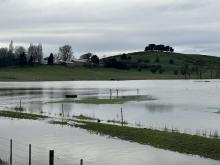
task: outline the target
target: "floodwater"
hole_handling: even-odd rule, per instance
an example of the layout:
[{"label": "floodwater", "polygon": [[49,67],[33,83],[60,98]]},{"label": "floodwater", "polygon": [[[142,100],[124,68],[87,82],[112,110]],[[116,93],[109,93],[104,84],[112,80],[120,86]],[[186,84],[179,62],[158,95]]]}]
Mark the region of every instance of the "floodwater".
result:
[{"label": "floodwater", "polygon": [[[156,99],[137,102],[130,102],[119,105],[89,105],[69,103],[64,104],[64,110],[66,117],[82,114],[88,116],[98,118],[105,121],[110,120],[120,120],[120,109],[123,108],[124,117],[127,122],[135,126],[151,127],[159,129],[166,127],[169,128],[176,128],[182,132],[191,133],[218,131],[220,132],[220,114],[216,113],[220,111],[220,81],[216,80],[205,81],[181,80],[163,80],[150,80],[146,81],[85,81],[63,82],[0,82],[0,110],[12,110],[19,105],[21,98],[22,107],[28,112],[57,116],[61,113],[61,103],[50,103],[56,101],[63,100],[66,94],[77,94],[80,99],[91,97],[95,97],[104,98],[109,97],[110,89],[113,91],[113,96],[116,96],[116,89],[119,89],[119,96],[136,95],[139,88],[139,95],[148,95]],[[55,162],[60,165],[65,164],[78,164],[81,158],[85,159],[85,164],[98,165],[112,165],[119,164],[134,165],[145,164],[158,165],[165,164],[169,165],[182,164],[190,164],[212,165],[219,164],[219,161],[215,161],[201,158],[153,148],[149,146],[133,143],[98,135],[92,134],[85,130],[69,127],[64,127],[56,125],[50,125],[43,121],[13,120],[0,118],[0,154],[2,158],[8,159],[9,147],[9,139],[14,139],[14,158],[15,164],[27,164],[28,150],[28,143],[32,144],[33,150],[33,163],[38,164],[48,164],[48,152],[51,148],[55,150]]]}]

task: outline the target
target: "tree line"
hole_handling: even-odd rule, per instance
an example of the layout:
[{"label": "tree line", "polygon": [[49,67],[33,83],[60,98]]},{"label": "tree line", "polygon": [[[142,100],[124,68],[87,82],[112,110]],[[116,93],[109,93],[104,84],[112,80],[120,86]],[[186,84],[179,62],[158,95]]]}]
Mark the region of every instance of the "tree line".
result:
[{"label": "tree line", "polygon": [[[74,59],[72,48],[70,45],[64,45],[59,48],[59,51],[57,55],[54,55],[52,52],[50,55],[47,59],[48,61],[48,65],[53,65],[55,63],[60,64],[64,63],[65,64],[67,62],[72,62],[76,61]],[[99,65],[100,61],[98,56],[91,53],[88,53],[81,55],[79,60],[88,64]]]},{"label": "tree line", "polygon": [[42,45],[40,44],[36,45],[30,44],[30,45],[27,50],[22,46],[18,46],[14,48],[13,43],[13,41],[12,40],[8,48],[0,48],[0,66],[6,66],[21,65],[19,66],[28,65],[33,65],[33,63],[41,63],[43,58],[43,52]]},{"label": "tree line", "polygon": [[[55,63],[60,64],[68,62],[73,62],[74,58],[72,48],[70,45],[66,45],[59,47],[59,52],[56,54],[51,53],[49,57],[43,58],[43,51],[42,44],[36,44],[38,45],[30,44],[30,45],[26,50],[26,48],[22,46],[18,46],[14,47],[13,42],[14,41],[11,41],[8,48],[0,48],[0,66],[16,66],[18,65],[23,66],[28,65],[32,65],[36,63],[41,64],[43,63],[43,60],[47,60],[47,64],[49,65],[53,65]],[[82,55],[79,60],[87,60],[87,62],[95,65],[99,65],[99,58],[98,56],[91,53],[89,53]]]}]

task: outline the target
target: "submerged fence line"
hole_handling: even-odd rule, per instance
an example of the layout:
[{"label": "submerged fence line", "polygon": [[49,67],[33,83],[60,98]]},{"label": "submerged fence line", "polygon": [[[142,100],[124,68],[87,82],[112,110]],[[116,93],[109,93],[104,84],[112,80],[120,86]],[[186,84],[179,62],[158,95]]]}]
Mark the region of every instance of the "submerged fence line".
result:
[{"label": "submerged fence line", "polygon": [[[56,153],[54,149],[47,149],[43,147],[36,147],[31,144],[26,145],[22,142],[2,137],[0,137],[0,141],[3,141],[3,143],[0,143],[0,159],[4,160],[5,161],[10,165],[22,165],[26,164],[31,165],[37,164],[38,165],[52,165],[56,164],[56,161],[62,161],[63,165],[67,164],[70,165],[70,161],[66,161],[71,159],[69,158],[65,158],[65,155],[61,154],[57,152]],[[80,165],[83,165],[83,159],[80,159],[79,162]],[[48,157],[48,159],[42,159],[42,155],[44,158]]]}]

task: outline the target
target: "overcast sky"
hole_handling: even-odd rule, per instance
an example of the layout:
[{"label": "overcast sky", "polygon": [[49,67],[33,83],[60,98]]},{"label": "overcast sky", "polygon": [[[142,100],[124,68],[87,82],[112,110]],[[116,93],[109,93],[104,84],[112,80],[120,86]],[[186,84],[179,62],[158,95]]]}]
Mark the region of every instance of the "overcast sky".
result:
[{"label": "overcast sky", "polygon": [[42,43],[46,57],[49,52],[57,52],[59,46],[66,44],[71,45],[76,56],[82,53],[91,52],[96,53],[100,56],[121,52],[126,52],[143,50],[147,44],[152,43],[170,45],[174,47],[178,52],[191,53],[199,53],[220,56],[220,0],[41,0],[0,0],[0,46],[7,46],[11,40],[14,40],[15,45],[23,45],[28,46],[28,43]]}]

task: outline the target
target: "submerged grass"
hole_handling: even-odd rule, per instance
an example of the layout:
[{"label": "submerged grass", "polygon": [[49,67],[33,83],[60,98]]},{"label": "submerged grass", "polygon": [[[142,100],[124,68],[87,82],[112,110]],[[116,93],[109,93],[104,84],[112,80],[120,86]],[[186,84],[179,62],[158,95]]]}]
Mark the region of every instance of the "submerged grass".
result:
[{"label": "submerged grass", "polygon": [[60,121],[56,120],[52,120],[48,122],[49,124],[60,125],[71,125],[67,122],[69,121]]},{"label": "submerged grass", "polygon": [[60,100],[62,101],[52,102],[55,103],[68,103],[85,104],[97,104],[95,105],[102,104],[121,104],[131,101],[139,101],[156,100],[150,96],[119,96],[121,97],[104,98],[87,98],[79,100],[70,99]]},{"label": "submerged grass", "polygon": [[[122,121],[112,120],[107,120],[108,123],[121,124],[122,124]],[[125,125],[128,125],[128,122],[127,121],[123,121],[124,126]]]},{"label": "submerged grass", "polygon": [[13,118],[22,119],[28,119],[35,120],[44,119],[48,117],[46,116],[41,115],[26,113],[21,112],[5,111],[0,111],[0,116],[3,117]]},{"label": "submerged grass", "polygon": [[156,130],[139,128],[127,127],[128,126],[123,127],[115,125],[95,123],[91,122],[82,122],[83,124],[76,125],[78,126],[78,127],[99,133],[105,135],[109,135],[113,137],[117,137],[124,140],[128,140],[133,142],[137,142],[141,144],[144,144],[153,146],[158,148],[165,149],[178,152],[183,153],[202,156],[202,157],[209,158],[217,160],[220,160],[220,140],[218,139],[207,138],[199,136],[191,135],[175,132],[160,131]]},{"label": "submerged grass", "polygon": [[91,117],[86,116],[81,114],[82,115],[76,116],[74,116],[72,117],[80,120],[99,120],[99,119]]}]

